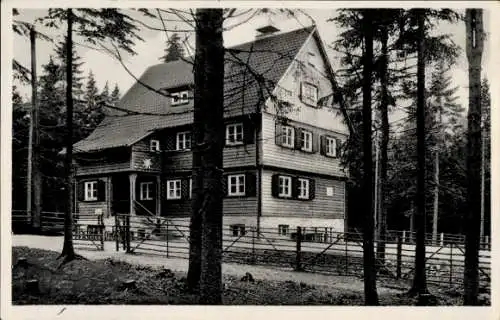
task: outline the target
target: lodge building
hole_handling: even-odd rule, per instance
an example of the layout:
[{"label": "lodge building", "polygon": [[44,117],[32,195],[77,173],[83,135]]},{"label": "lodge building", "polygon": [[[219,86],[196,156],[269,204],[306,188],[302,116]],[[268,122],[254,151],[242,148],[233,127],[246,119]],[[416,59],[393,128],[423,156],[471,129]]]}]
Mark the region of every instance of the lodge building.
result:
[{"label": "lodge building", "polygon": [[[225,194],[223,202],[224,225],[236,230],[258,225],[263,228],[275,228],[281,234],[286,234],[297,226],[329,227],[341,233],[345,229],[346,205],[345,182],[349,174],[340,161],[340,147],[347,139],[347,129],[337,109],[329,108],[333,92],[328,77],[332,71],[317,29],[312,27],[286,32],[267,27],[259,29],[259,34],[254,41],[230,48],[226,54],[224,115],[225,123],[225,143],[223,158]],[[193,120],[193,66],[189,61],[179,60],[150,66],[113,109],[108,110],[105,118],[92,134],[74,145],[76,174],[76,211],[84,214],[101,213],[107,218],[117,214],[156,215],[189,220],[192,183],[191,131]],[[147,88],[144,84],[168,95],[163,95]],[[259,81],[253,74],[262,76]]]}]

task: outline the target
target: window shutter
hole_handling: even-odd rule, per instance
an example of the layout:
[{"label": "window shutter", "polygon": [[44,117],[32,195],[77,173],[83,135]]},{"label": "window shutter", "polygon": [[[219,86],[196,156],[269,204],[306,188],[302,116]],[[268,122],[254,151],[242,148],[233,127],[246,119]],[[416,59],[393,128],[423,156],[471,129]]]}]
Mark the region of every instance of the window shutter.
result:
[{"label": "window shutter", "polygon": [[255,136],[255,127],[251,119],[246,118],[243,122],[243,138],[244,144],[253,144],[255,140],[254,138]]},{"label": "window shutter", "polygon": [[97,200],[100,201],[105,201],[106,197],[105,184],[105,182],[101,180],[98,180],[97,183]]},{"label": "window shutter", "polygon": [[84,201],[85,197],[84,195],[85,193],[85,189],[84,182],[79,182],[77,186],[77,192],[78,200],[80,201]]},{"label": "window shutter", "polygon": [[315,180],[313,179],[309,179],[309,199],[312,200],[315,198]]},{"label": "window shutter", "polygon": [[176,135],[175,133],[171,133],[167,135],[165,142],[164,149],[167,151],[172,151],[176,149]]},{"label": "window shutter", "polygon": [[302,130],[304,129],[300,128],[295,128],[295,149],[301,149],[302,143],[303,143]]},{"label": "window shutter", "polygon": [[181,199],[189,199],[189,179],[181,179]]},{"label": "window shutter", "polygon": [[279,176],[278,174],[274,174],[273,176],[272,174],[272,196],[274,197],[278,197],[279,193]]},{"label": "window shutter", "polygon": [[228,189],[229,191],[228,184],[228,176],[229,175],[225,174],[223,175],[222,176],[222,186],[223,196],[227,197],[228,195]]},{"label": "window shutter", "polygon": [[336,139],[336,157],[339,158],[341,157],[342,147],[342,142],[341,140],[336,138],[335,141]]},{"label": "window shutter", "polygon": [[321,155],[326,155],[326,137],[323,135],[321,135],[320,138],[320,151]]},{"label": "window shutter", "polygon": [[252,197],[256,196],[256,187],[257,189],[256,182],[256,174],[253,172],[247,172],[245,176],[245,195],[249,197]]},{"label": "window shutter", "polygon": [[299,194],[299,182],[298,177],[292,177],[291,186],[292,187],[291,194],[293,199],[297,199]]},{"label": "window shutter", "polygon": [[303,97],[304,87],[304,83],[301,83],[300,86],[300,90],[299,97],[302,102],[305,102]]},{"label": "window shutter", "polygon": [[281,147],[282,143],[282,125],[278,123],[276,123],[275,128],[275,141],[276,145],[280,145]]},{"label": "window shutter", "polygon": [[318,152],[318,135],[313,132],[312,133],[312,152],[314,153]]}]

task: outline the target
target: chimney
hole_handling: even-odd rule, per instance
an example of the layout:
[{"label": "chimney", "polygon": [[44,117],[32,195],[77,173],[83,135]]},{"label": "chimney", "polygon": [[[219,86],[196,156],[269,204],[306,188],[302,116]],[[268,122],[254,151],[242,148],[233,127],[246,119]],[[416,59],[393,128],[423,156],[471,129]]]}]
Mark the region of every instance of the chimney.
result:
[{"label": "chimney", "polygon": [[269,23],[265,25],[257,29],[256,28],[257,33],[256,35],[256,39],[261,39],[275,34],[279,32],[280,31],[273,23]]}]

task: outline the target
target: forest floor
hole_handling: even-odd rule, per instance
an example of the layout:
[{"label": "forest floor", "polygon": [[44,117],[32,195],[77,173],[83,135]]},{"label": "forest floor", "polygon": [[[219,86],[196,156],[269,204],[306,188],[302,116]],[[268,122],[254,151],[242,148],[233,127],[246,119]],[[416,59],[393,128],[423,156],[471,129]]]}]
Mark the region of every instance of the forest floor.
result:
[{"label": "forest floor", "polygon": [[[129,258],[124,260],[116,257],[90,254],[85,251],[77,252],[84,256],[84,260],[75,260],[59,268],[58,251],[18,246],[13,240],[12,257],[12,304],[17,305],[45,304],[49,305],[66,304],[149,304],[162,305],[166,304],[185,305],[199,304],[197,296],[188,292],[184,284],[187,270],[187,260],[128,255],[121,255]],[[290,271],[258,266],[223,263],[224,284],[223,305],[363,305],[363,280],[357,277],[338,276]],[[415,299],[407,297],[408,282],[383,281],[377,282],[380,305],[415,305]],[[461,296],[454,292],[436,288],[430,288],[437,298],[437,305],[461,305]],[[29,279],[37,279],[39,283],[39,292],[28,290],[26,284]],[[127,287],[125,284],[126,280],[136,280],[136,287]],[[241,279],[247,272],[252,275],[253,281]],[[19,257],[27,258],[27,264],[18,263]]]}]

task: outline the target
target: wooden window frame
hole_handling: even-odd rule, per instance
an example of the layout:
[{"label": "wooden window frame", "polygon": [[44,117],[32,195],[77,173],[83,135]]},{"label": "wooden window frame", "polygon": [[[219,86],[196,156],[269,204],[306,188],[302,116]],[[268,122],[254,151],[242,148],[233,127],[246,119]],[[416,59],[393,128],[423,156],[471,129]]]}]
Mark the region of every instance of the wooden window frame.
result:
[{"label": "wooden window frame", "polygon": [[150,142],[150,151],[153,152],[157,152],[161,151],[160,146],[160,141],[155,139],[151,139]]},{"label": "wooden window frame", "polygon": [[[293,180],[291,176],[279,175],[278,180],[278,197],[280,198],[284,198],[291,199],[293,194],[292,192],[293,184]],[[283,180],[284,181],[288,181],[288,192],[286,193],[282,192],[282,185],[281,181]],[[285,189],[285,184],[283,184],[283,192]]]},{"label": "wooden window frame", "polygon": [[[229,197],[240,196],[245,196],[246,194],[246,178],[245,174],[233,174],[227,176],[227,194]],[[234,192],[233,193],[231,189],[232,185],[231,181],[233,177],[234,178],[236,183],[235,184],[236,191]],[[243,187],[243,191],[240,190],[241,187]],[[242,181],[240,180],[242,177]]]},{"label": "wooden window frame", "polygon": [[[140,185],[140,200],[142,201],[153,200],[153,195],[152,197],[153,192],[152,188],[153,184],[154,183],[150,181],[148,182],[141,182]],[[143,192],[146,191],[146,193]]]},{"label": "wooden window frame", "polygon": [[284,236],[290,235],[289,234],[289,225],[283,224],[279,224],[278,227],[278,234]]},{"label": "wooden window frame", "polygon": [[[166,195],[167,200],[180,200],[182,197],[182,180],[180,179],[173,179],[171,180],[167,180],[166,183],[167,186]],[[171,194],[171,189],[175,195],[171,196]],[[171,187],[171,183],[174,183],[173,188]]]},{"label": "wooden window frame", "polygon": [[189,92],[185,90],[184,91],[174,92],[176,93],[171,93],[171,105],[174,106],[183,105],[189,103]]},{"label": "wooden window frame", "polygon": [[[176,135],[176,151],[187,151],[191,150],[191,131],[184,131],[182,132],[178,132]],[[182,143],[182,147],[181,145],[181,141],[180,137],[183,136]]]},{"label": "wooden window frame", "polygon": [[[302,143],[301,150],[307,152],[313,152],[313,134],[311,131],[305,130],[301,130],[300,134],[302,135]],[[309,144],[309,146],[307,149],[306,146],[306,140]],[[308,137],[307,141],[306,138],[306,137]]]},{"label": "wooden window frame", "polygon": [[281,133],[281,137],[280,142],[281,140],[281,146],[292,149],[295,147],[295,128],[291,126],[282,125],[281,128],[282,132]]},{"label": "wooden window frame", "polygon": [[[240,122],[238,123],[234,123],[226,125],[226,145],[234,146],[235,145],[243,145],[244,143],[244,124]],[[240,132],[238,132],[238,128],[240,128]],[[238,139],[238,137],[241,137],[241,140]],[[231,134],[231,129],[233,129],[233,131]]]},{"label": "wooden window frame", "polygon": [[[325,145],[326,143],[325,150],[325,155],[329,157],[334,157],[334,158],[338,156],[337,153],[337,139],[333,137],[327,136],[325,136]],[[333,148],[329,148],[332,146],[333,144]],[[333,149],[333,153],[332,151],[331,149]]]},{"label": "wooden window frame", "polygon": [[[298,193],[297,198],[303,200],[309,200],[310,192],[310,179],[304,178],[299,178],[297,179],[298,187]],[[305,193],[304,191],[305,189]]]},{"label": "wooden window frame", "polygon": [[98,196],[98,183],[97,179],[92,181],[85,181],[84,184],[84,201],[97,201],[99,197]]},{"label": "wooden window frame", "polygon": [[[301,85],[301,98],[302,102],[308,105],[316,107],[318,103],[318,98],[319,94],[317,86],[309,82],[302,82]],[[308,88],[312,90],[309,92]]]}]

